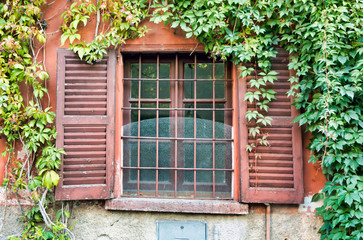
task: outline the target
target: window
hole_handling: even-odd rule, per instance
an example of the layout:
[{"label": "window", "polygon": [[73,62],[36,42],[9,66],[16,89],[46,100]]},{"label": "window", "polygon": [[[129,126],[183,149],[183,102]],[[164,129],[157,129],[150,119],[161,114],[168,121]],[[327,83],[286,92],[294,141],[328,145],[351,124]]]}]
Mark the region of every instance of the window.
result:
[{"label": "window", "polygon": [[[116,61],[115,51],[109,51],[102,61],[91,66],[81,61],[71,50],[59,49],[58,53],[56,124],[58,136],[57,146],[66,150],[67,154],[63,156],[59,183],[56,189],[56,199],[61,200],[94,199],[110,199],[121,204],[108,209],[120,209],[120,205],[125,209],[142,209],[136,207],[136,201],[156,198],[168,200],[156,203],[168,211],[176,210],[175,206],[165,208],[165,204],[176,200],[171,199],[188,199],[188,212],[192,212],[199,201],[209,209],[223,209],[224,204],[233,202],[236,209],[241,209],[237,202],[272,203],[300,203],[303,197],[301,133],[297,123],[291,123],[298,113],[291,104],[292,100],[285,95],[290,87],[288,80],[294,73],[286,68],[289,60],[287,51],[278,48],[279,54],[272,62],[272,70],[279,72],[277,83],[265,85],[266,90],[273,89],[277,92],[276,99],[269,104],[270,108],[269,115],[273,118],[272,125],[263,129],[270,134],[270,146],[257,148],[260,157],[256,160],[253,154],[247,152],[245,146],[255,140],[247,133],[252,124],[246,122],[245,113],[256,108],[243,100],[246,93],[254,90],[249,88],[249,80],[252,76],[244,78],[239,77],[238,67],[228,63],[214,62],[201,53],[193,54],[151,54],[143,53],[131,54],[124,53],[123,61]],[[178,212],[186,209],[185,205],[179,205]],[[203,201],[207,199],[233,201]],[[224,210],[217,213],[229,212]]]},{"label": "window", "polygon": [[231,91],[232,83],[228,64],[207,59],[202,54],[190,56],[181,54],[171,55],[156,54],[152,55],[124,55],[125,66],[124,91],[123,124],[122,136],[123,142],[123,196],[144,196],[181,198],[220,199],[232,199],[231,187],[233,182],[232,151],[232,120]]}]

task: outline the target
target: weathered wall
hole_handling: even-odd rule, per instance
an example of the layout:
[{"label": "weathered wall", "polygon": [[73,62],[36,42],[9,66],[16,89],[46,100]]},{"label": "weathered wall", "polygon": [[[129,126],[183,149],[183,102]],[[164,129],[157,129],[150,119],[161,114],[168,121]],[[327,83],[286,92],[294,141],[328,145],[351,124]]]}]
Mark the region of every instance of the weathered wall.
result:
[{"label": "weathered wall", "polygon": [[[206,221],[208,228],[208,240],[258,240],[265,239],[265,217],[264,206],[259,205],[250,207],[250,214],[241,216],[229,215],[178,214],[130,212],[110,211],[104,210],[103,202],[78,201],[73,203],[71,220],[74,224],[74,232],[78,240],[152,240],[157,239],[156,224],[157,220],[181,220]],[[317,232],[320,226],[320,220],[311,213],[304,213],[297,211],[296,206],[292,206],[272,205],[271,220],[271,240],[308,240],[319,239]],[[21,229],[17,216],[19,213],[19,207],[12,206],[7,209],[6,219],[4,230],[0,235],[0,239],[6,239],[5,236],[17,235]]]},{"label": "weathered wall", "polygon": [[[208,239],[249,239],[265,239],[265,207],[261,205],[250,206],[250,214],[241,216],[227,215],[148,213],[109,211],[105,210],[102,202],[85,202],[74,202],[72,210],[72,221],[74,225],[74,232],[78,239],[90,240],[95,239],[149,239],[156,239],[156,220],[202,220],[208,222]],[[272,205],[271,222],[272,239],[299,239],[304,240],[319,239],[317,231],[321,223],[313,214],[316,204],[311,204],[311,196],[323,187],[325,181],[318,164],[308,163],[310,153],[307,147],[310,135],[304,134],[304,179],[305,203],[298,206],[292,206]],[[60,46],[60,34],[59,27],[61,22],[60,15],[63,12],[66,0],[55,2],[44,10],[48,26],[47,30],[49,34],[44,57],[40,56],[39,61],[45,61],[46,69],[51,77],[47,84],[50,95],[50,106],[55,107],[57,61],[56,63],[57,50]],[[200,50],[204,48],[193,39],[186,39],[181,31],[167,29],[163,24],[156,25],[151,23],[146,23],[151,30],[145,38],[128,41],[127,46],[121,48],[123,52],[127,48],[133,50],[145,50],[157,44],[161,50],[170,50],[170,43],[174,43],[174,49],[187,46],[192,50]],[[19,209],[15,200],[10,196],[4,222],[2,216],[4,211],[5,193],[0,187],[0,239],[6,239],[6,236],[15,235],[21,231],[21,224],[19,220]],[[91,41],[94,35],[95,19],[87,27],[79,31],[87,41]],[[0,184],[4,175],[4,171],[7,157],[0,157]],[[0,139],[0,151],[4,150],[5,144],[4,139]],[[21,153],[21,149],[17,149],[16,153]],[[44,101],[48,104],[48,98]]]}]

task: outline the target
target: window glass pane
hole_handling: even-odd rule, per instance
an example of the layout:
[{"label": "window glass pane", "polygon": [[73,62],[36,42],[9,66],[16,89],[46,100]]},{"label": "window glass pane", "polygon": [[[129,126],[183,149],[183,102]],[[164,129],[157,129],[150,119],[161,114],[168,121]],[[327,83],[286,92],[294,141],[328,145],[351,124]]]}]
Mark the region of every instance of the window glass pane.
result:
[{"label": "window glass pane", "polygon": [[215,63],[215,79],[225,79],[225,72],[224,63]]},{"label": "window glass pane", "polygon": [[184,98],[186,99],[190,99],[194,98],[194,81],[184,81]]},{"label": "window glass pane", "polygon": [[[138,134],[138,110],[136,109],[132,109],[131,112],[131,123],[125,126],[124,127],[124,131],[125,133],[129,133],[130,136],[137,136]],[[134,103],[130,105],[132,106],[130,107],[137,108],[138,106],[138,104]]]},{"label": "window glass pane", "polygon": [[[197,81],[197,99],[213,99],[213,81]],[[213,79],[213,63],[197,63],[197,79]],[[189,99],[194,98],[194,81],[184,81],[184,98]],[[224,91],[225,86],[223,81],[215,81],[215,98],[224,98]],[[190,63],[184,64],[184,79],[194,79],[194,64]],[[224,71],[224,63],[215,63],[215,79],[224,79],[225,74]]]},{"label": "window glass pane", "polygon": [[137,63],[135,64],[131,64],[131,78],[139,78],[139,64]]},{"label": "window glass pane", "polygon": [[[159,160],[158,158],[159,166],[157,167],[170,167],[170,160],[171,154],[170,156],[171,146],[171,141],[169,140],[162,140],[160,141],[159,142],[159,148],[158,152]],[[169,170],[160,170],[159,173],[159,181],[166,181],[170,182],[170,175]]]},{"label": "window glass pane", "polygon": [[192,63],[186,63],[188,64],[184,64],[184,79],[194,79],[194,64]]},{"label": "window glass pane", "polygon": [[213,99],[213,82],[211,81],[197,81],[197,99]]},{"label": "window glass pane", "polygon": [[[143,80],[141,83],[141,98],[157,98],[156,86],[157,88],[157,81]],[[142,63],[141,68],[141,78],[152,79],[157,79],[157,63]],[[159,81],[159,98],[170,98],[170,81]],[[164,63],[160,63],[159,74],[160,79],[170,79],[170,64]],[[131,82],[131,98],[138,98],[139,86],[139,81],[135,80]],[[131,78],[139,78],[139,64],[131,64]]]},{"label": "window glass pane", "polygon": [[[197,133],[197,138],[213,138],[213,111],[211,110],[198,110],[197,113],[197,122],[196,120],[197,125],[196,127]],[[214,106],[211,104],[197,104],[197,108],[211,108]]]},{"label": "window glass pane", "polygon": [[[140,136],[152,137],[156,137],[156,110],[140,110],[140,115],[141,113],[140,120]],[[156,107],[156,103],[142,103],[141,106],[141,108],[154,108]]]},{"label": "window glass pane", "polygon": [[[131,83],[131,98],[138,98],[139,92],[139,81],[137,80],[132,80]],[[139,65],[138,63],[136,64],[131,64],[131,78],[135,78],[138,79],[139,77]]]},{"label": "window glass pane", "polygon": [[141,66],[141,78],[156,79],[157,77],[157,64],[155,63],[142,63]]},{"label": "window glass pane", "polygon": [[[170,81],[160,81],[159,84],[159,98],[163,99],[170,98]],[[170,79],[170,64],[162,63],[160,63],[159,71],[159,78],[162,79]]]},{"label": "window glass pane", "polygon": [[[168,110],[159,110],[159,137],[170,137],[170,126],[172,119],[170,119],[170,111]],[[159,104],[160,108],[160,109],[165,108],[170,108],[170,105],[168,104]]]},{"label": "window glass pane", "polygon": [[180,130],[183,130],[183,129],[179,129],[179,135],[178,133],[179,136],[183,136],[186,138],[194,138],[194,115],[193,104],[186,104],[185,103],[184,108],[191,108],[191,110],[188,110],[184,111],[184,112],[184,135]]},{"label": "window glass pane", "polygon": [[178,156],[178,157],[181,161],[182,159],[184,160],[180,165],[181,167],[190,168],[194,168],[194,142],[189,140],[183,140],[178,143],[178,149],[180,149],[182,150]]},{"label": "window glass pane", "polygon": [[225,82],[223,81],[215,81],[215,98],[218,99],[224,99],[225,95]]},{"label": "window glass pane", "polygon": [[[162,79],[170,79],[170,64],[168,63],[160,63],[159,68],[159,78]],[[167,82],[166,80],[165,82]]]},{"label": "window glass pane", "polygon": [[213,63],[197,63],[197,79],[213,79]]},{"label": "window glass pane", "polygon": [[208,142],[205,141],[201,142],[197,142],[196,147],[197,148],[196,151],[197,154],[196,163],[197,168],[213,168],[213,146],[212,142]]}]

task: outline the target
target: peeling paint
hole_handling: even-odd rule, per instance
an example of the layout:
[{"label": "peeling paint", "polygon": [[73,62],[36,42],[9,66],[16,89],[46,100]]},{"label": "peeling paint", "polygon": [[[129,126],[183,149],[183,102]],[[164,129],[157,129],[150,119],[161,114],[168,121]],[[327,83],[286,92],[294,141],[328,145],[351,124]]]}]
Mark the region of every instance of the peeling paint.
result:
[{"label": "peeling paint", "polygon": [[[12,193],[9,189],[8,191],[7,198],[5,188],[1,187],[0,188],[0,206],[4,206],[6,201],[7,206],[18,206],[18,202],[14,193]],[[18,192],[19,198],[19,200],[22,206],[30,206],[32,205],[31,201],[27,200],[29,199],[25,197],[28,193],[25,191],[20,191]]]},{"label": "peeling paint", "polygon": [[315,209],[322,206],[323,204],[323,200],[320,200],[316,202],[312,202],[313,195],[309,195],[309,196],[304,197],[304,203],[299,205],[298,212],[303,213],[307,213],[309,215],[315,214]]},{"label": "peeling paint", "polygon": [[25,158],[26,156],[27,158],[28,150],[23,147],[22,150],[18,151],[17,153],[17,157],[18,159],[23,161]]}]

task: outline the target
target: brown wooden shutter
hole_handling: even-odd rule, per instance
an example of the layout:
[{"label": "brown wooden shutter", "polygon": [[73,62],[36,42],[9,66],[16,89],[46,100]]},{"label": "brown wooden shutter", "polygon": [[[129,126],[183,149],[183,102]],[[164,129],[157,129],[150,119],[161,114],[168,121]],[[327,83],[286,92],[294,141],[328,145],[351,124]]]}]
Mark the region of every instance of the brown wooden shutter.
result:
[{"label": "brown wooden shutter", "polygon": [[114,141],[115,86],[115,54],[112,50],[105,56],[101,62],[90,65],[80,60],[72,51],[64,49],[58,49],[57,88],[57,106],[56,110],[57,116],[56,120],[57,134],[57,147],[64,148],[67,154],[62,157],[62,165],[60,171],[60,180],[59,184],[56,188],[56,200],[95,199],[105,199],[110,198],[113,181]]},{"label": "brown wooden shutter", "polygon": [[246,152],[246,145],[254,141],[252,136],[248,136],[249,124],[245,118],[246,111],[254,109],[253,106],[243,101],[245,93],[252,90],[248,87],[248,80],[253,78],[249,76],[243,79],[238,79],[238,83],[240,92],[239,97],[239,101],[242,105],[239,111],[241,148],[241,174],[242,184],[241,198],[243,202],[260,203],[301,203],[303,199],[302,160],[302,145],[301,132],[298,123],[292,123],[292,120],[298,115],[298,111],[291,105],[293,101],[292,98],[288,98],[286,94],[290,87],[288,80],[294,73],[288,69],[289,57],[288,53],[282,49],[278,49],[278,54],[276,58],[272,59],[272,70],[279,72],[278,79],[273,85],[269,84],[264,89],[272,89],[277,92],[276,97],[269,105],[270,107],[267,115],[273,117],[272,126],[261,129],[269,134],[268,139],[270,143],[270,147],[258,147],[257,152],[262,158],[255,160],[255,154]]}]

